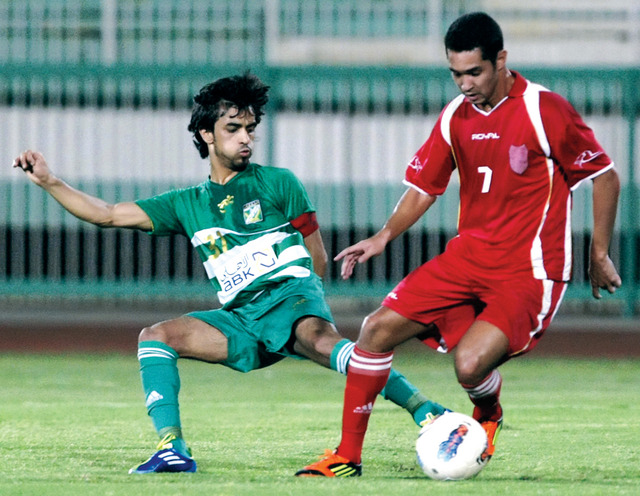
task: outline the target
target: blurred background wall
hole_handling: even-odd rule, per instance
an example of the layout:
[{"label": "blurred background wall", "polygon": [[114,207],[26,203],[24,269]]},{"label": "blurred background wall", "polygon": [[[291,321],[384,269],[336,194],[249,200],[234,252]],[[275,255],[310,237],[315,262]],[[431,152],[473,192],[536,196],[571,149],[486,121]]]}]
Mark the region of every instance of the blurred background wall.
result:
[{"label": "blurred background wall", "polygon": [[[626,286],[597,311],[630,317],[638,312],[640,216],[639,205],[640,0],[538,0],[534,2],[483,0],[0,0],[0,160],[0,297],[6,302],[40,299],[75,301],[106,298],[121,301],[208,300],[213,298],[199,260],[194,258],[186,238],[153,238],[137,232],[98,229],[81,223],[66,213],[10,165],[14,157],[27,147],[42,150],[56,173],[75,186],[113,201],[145,197],[167,189],[200,182],[208,175],[208,162],[200,160],[187,131],[192,96],[207,82],[250,69],[272,87],[268,113],[259,128],[255,162],[290,168],[304,181],[317,208],[329,256],[381,227],[404,189],[401,182],[406,164],[428,135],[442,107],[458,93],[447,71],[442,40],[448,25],[462,13],[484,9],[503,26],[509,67],[567,97],[583,116],[616,163],[624,184],[612,253]],[[379,298],[410,270],[440,251],[455,232],[457,212],[456,181],[423,219],[348,283],[339,281],[339,267],[332,263],[325,286],[332,298]],[[591,298],[586,269],[590,235],[590,185],[585,184],[574,194],[574,281],[566,298],[583,310]]]}]

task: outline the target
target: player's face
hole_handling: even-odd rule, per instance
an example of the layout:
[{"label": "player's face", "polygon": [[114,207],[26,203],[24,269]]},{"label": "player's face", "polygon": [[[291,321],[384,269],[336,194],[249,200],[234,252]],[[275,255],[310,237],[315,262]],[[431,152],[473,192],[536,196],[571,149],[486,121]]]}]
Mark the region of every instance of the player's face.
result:
[{"label": "player's face", "polygon": [[231,108],[216,121],[212,137],[213,151],[213,160],[222,167],[233,171],[240,171],[246,168],[251,158],[257,123],[254,114],[247,110],[240,112],[235,108]]},{"label": "player's face", "polygon": [[506,70],[506,52],[500,52],[495,65],[491,62],[483,59],[481,50],[477,48],[470,51],[456,52],[448,50],[447,55],[451,74],[455,83],[470,102],[483,110],[488,111],[500,102],[506,95],[500,82],[501,72]]}]

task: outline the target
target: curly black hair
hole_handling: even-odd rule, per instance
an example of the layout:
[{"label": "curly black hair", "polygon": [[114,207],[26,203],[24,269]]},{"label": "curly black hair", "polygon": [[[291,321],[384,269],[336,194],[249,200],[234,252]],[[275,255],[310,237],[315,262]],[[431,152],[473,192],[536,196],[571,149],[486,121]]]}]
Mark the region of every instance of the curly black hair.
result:
[{"label": "curly black hair", "polygon": [[204,86],[194,98],[194,104],[188,129],[193,135],[193,141],[202,158],[206,158],[209,154],[207,145],[200,135],[199,130],[213,131],[216,121],[232,107],[237,108],[239,112],[250,111],[255,117],[257,123],[259,123],[264,112],[262,108],[268,101],[268,91],[270,87],[266,85],[256,76],[247,71],[246,74],[222,78]]},{"label": "curly black hair", "polygon": [[447,32],[445,38],[445,49],[455,52],[471,51],[477,48],[481,49],[483,60],[489,60],[492,64],[496,63],[498,53],[503,49],[503,37],[501,28],[495,20],[487,14],[483,12],[473,12],[461,16],[452,23]]}]

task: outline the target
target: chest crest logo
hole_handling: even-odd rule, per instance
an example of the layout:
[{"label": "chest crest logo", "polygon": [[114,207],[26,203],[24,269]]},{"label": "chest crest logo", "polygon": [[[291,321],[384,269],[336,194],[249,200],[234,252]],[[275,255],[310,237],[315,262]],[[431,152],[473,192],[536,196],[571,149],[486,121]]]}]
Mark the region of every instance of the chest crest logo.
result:
[{"label": "chest crest logo", "polygon": [[514,146],[512,145],[509,150],[509,161],[511,169],[517,174],[521,175],[527,170],[528,166],[528,151],[526,145]]},{"label": "chest crest logo", "polygon": [[245,224],[253,224],[261,222],[264,220],[260,202],[259,200],[255,200],[248,203],[243,206],[243,215]]},{"label": "chest crest logo", "polygon": [[225,213],[226,212],[226,208],[231,205],[234,201],[234,197],[231,195],[227,195],[227,197],[217,204],[218,208],[219,208],[221,213]]}]

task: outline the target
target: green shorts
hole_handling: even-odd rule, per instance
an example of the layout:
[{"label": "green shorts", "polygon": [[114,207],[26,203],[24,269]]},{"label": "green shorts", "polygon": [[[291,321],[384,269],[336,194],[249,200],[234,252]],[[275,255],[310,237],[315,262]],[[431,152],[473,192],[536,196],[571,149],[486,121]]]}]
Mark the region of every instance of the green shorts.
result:
[{"label": "green shorts", "polygon": [[238,371],[246,372],[268,366],[286,357],[305,358],[293,352],[293,326],[296,321],[305,316],[315,316],[333,323],[333,318],[329,307],[326,302],[321,280],[316,276],[300,279],[291,279],[265,291],[254,300],[238,308],[191,312],[187,315],[201,320],[219,329],[228,338],[228,358],[222,364]]}]

